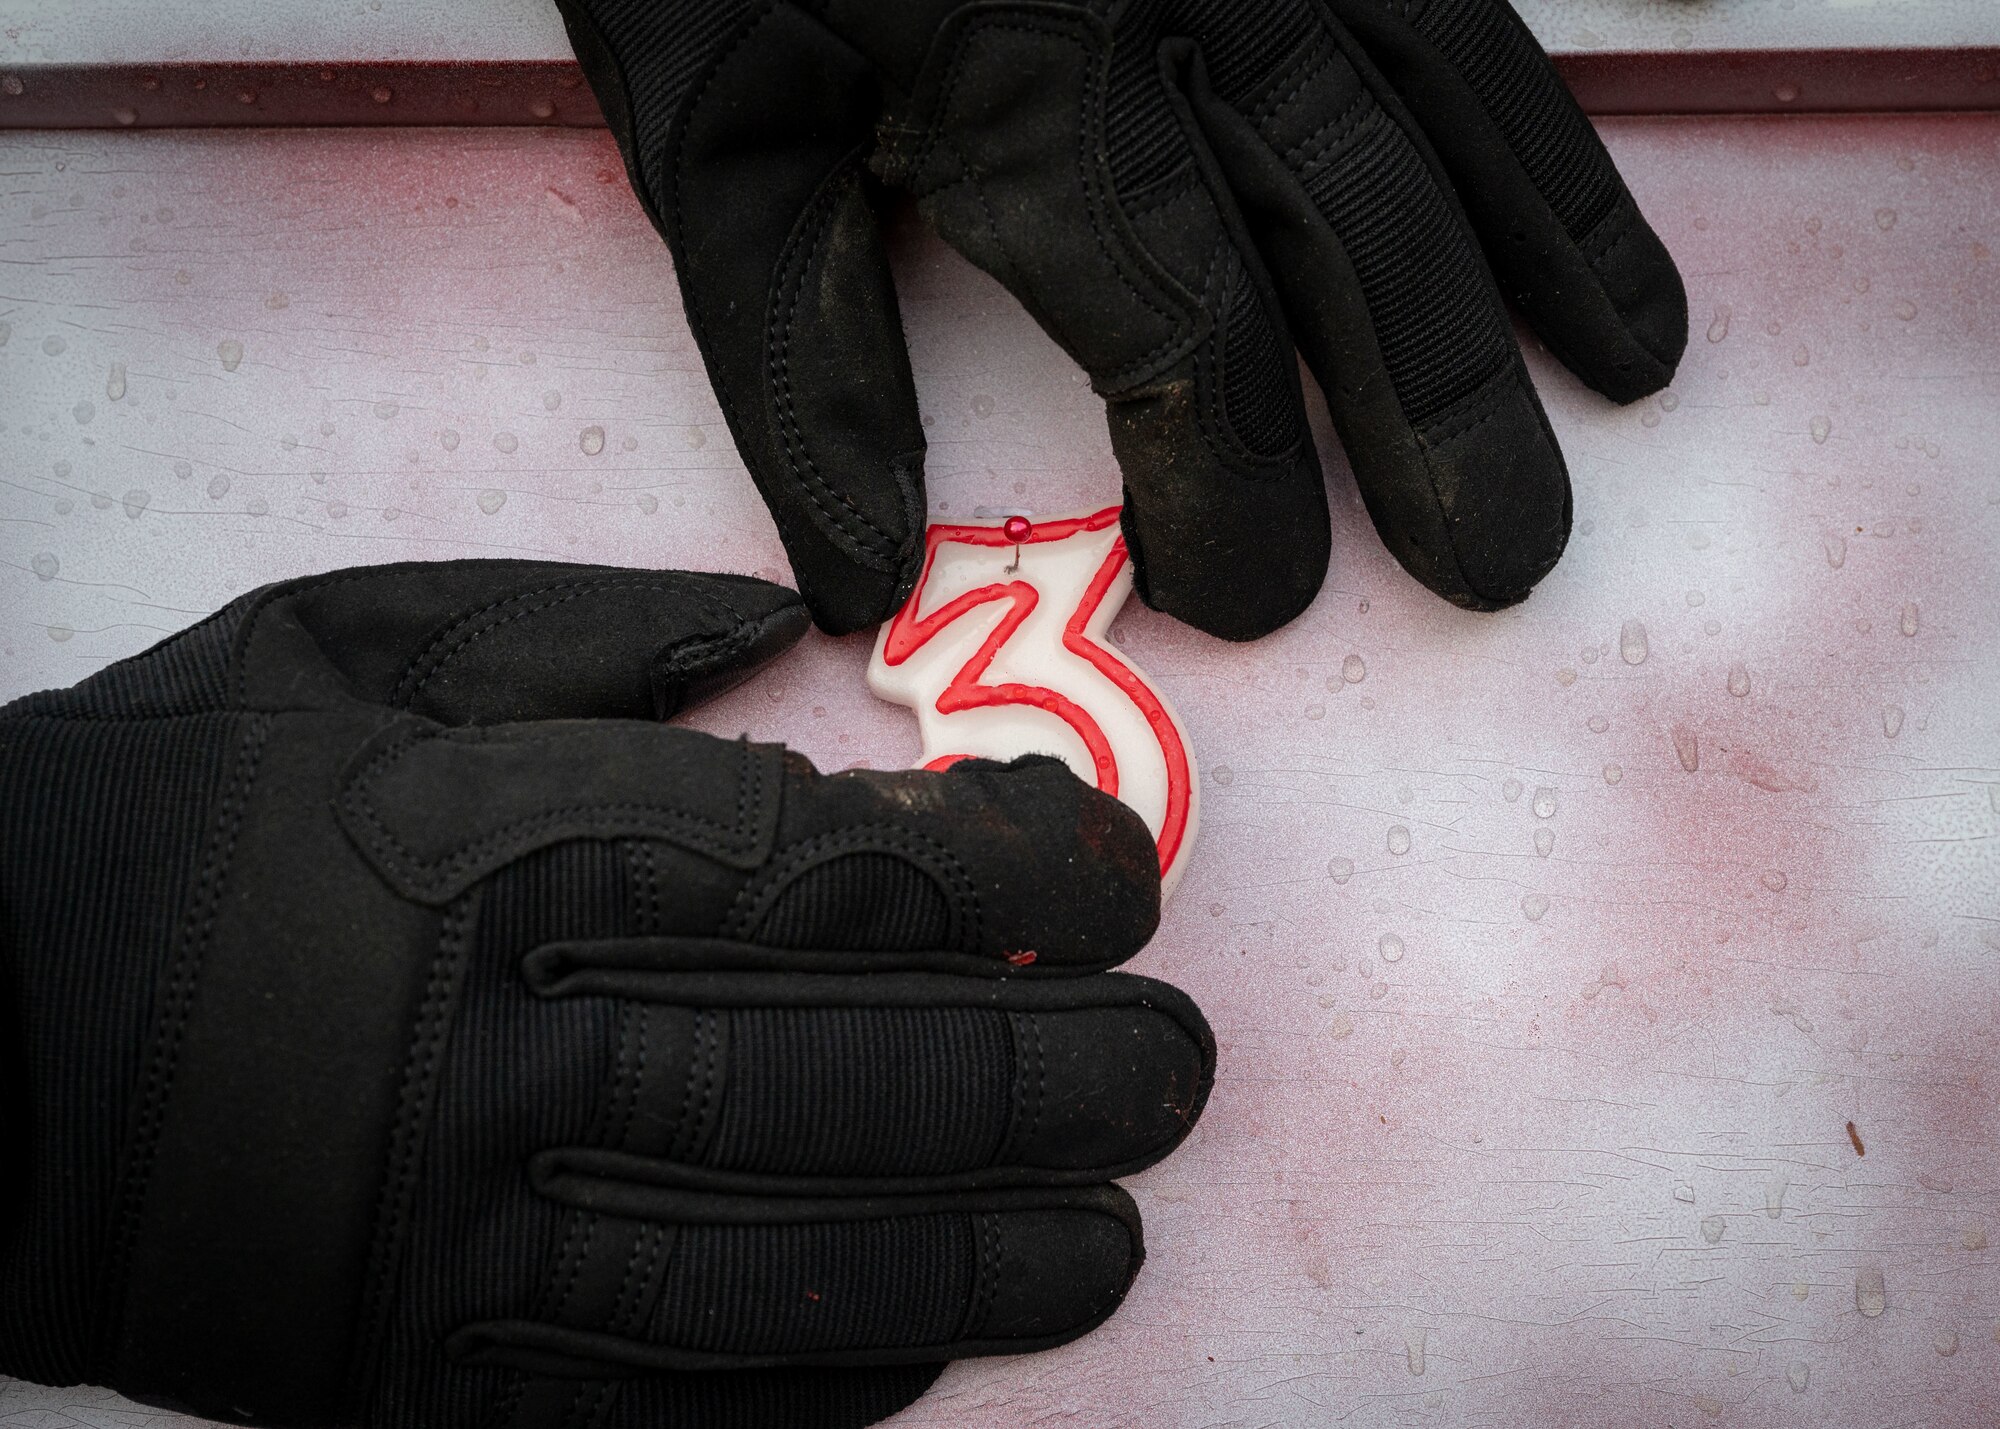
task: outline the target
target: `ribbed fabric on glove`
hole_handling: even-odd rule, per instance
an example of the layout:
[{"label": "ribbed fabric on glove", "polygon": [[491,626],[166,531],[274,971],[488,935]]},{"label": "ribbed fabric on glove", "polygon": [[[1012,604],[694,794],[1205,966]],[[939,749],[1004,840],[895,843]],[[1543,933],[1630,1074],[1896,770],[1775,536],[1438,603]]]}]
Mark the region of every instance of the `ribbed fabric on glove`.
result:
[{"label": "ribbed fabric on glove", "polygon": [[908,190],[943,238],[1011,289],[1105,397],[1138,590],[1147,602],[1216,635],[1250,639],[1297,615],[1321,586],[1330,550],[1325,491],[1304,416],[1294,342],[1316,375],[1380,536],[1412,575],[1455,604],[1487,610],[1521,600],[1562,553],[1572,516],[1567,471],[1510,329],[1504,291],[1584,383],[1625,402],[1669,381],[1687,339],[1681,280],[1586,120],[1506,0],[896,0],[557,0],[646,207],[672,248],[687,314],[739,448],[772,511],[815,620],[839,633],[887,618],[912,585],[923,547],[922,429],[876,214],[875,178]]},{"label": "ribbed fabric on glove", "polygon": [[102,1381],[140,1399],[248,1422],[497,1429],[838,1429],[880,1419],[918,1397],[948,1358],[1048,1347],[1087,1331],[1119,1304],[1143,1257],[1136,1207],[1109,1179],[1152,1163],[1183,1139],[1208,1094],[1214,1043],[1193,1004],[1167,985],[1107,971],[1146,943],[1158,918],[1157,857],[1141,820],[1046,758],[928,772],[819,775],[797,755],[656,723],[788,647],[808,622],[794,594],[757,580],[519,562],[473,562],[352,570],[262,589],[146,654],[0,710],[0,1126],[13,1204],[0,1224],[0,1371],[44,1382]]}]

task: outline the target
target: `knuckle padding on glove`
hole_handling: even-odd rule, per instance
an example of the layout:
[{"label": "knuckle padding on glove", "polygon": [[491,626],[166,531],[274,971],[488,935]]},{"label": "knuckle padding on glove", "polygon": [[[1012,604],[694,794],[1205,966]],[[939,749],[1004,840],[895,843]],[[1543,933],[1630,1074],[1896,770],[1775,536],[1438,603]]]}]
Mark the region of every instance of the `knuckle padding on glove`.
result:
[{"label": "knuckle padding on glove", "polygon": [[733,867],[753,868],[767,857],[777,826],[782,754],[779,748],[736,741],[731,762],[686,757],[710,738],[685,730],[611,721],[550,732],[524,726],[451,731],[413,720],[382,731],[356,755],[344,777],[338,806],[345,828],[387,881],[408,897],[429,903],[446,903],[484,876],[538,848],[573,838],[656,837],[687,847]]}]

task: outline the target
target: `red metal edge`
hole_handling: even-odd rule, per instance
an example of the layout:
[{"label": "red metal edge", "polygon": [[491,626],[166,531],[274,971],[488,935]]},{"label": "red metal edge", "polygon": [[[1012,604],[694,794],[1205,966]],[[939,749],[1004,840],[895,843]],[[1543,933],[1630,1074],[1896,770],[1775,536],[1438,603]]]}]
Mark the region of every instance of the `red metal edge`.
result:
[{"label": "red metal edge", "polygon": [[[169,63],[153,65],[16,65],[0,70],[0,128],[72,128],[367,125],[601,125],[604,120],[576,65],[570,61],[431,62],[419,60],[336,63]],[[1750,51],[1559,52],[1555,63],[1587,112],[1601,115],[2000,110],[2000,47]]]}]

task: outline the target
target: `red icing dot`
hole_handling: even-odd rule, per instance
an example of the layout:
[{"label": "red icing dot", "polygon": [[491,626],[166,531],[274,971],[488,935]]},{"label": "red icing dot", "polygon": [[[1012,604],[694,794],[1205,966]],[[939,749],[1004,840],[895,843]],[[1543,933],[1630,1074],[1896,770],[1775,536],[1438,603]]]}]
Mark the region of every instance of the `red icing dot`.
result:
[{"label": "red icing dot", "polygon": [[1018,543],[1028,540],[1033,530],[1032,523],[1023,516],[1016,515],[1007,517],[1003,524],[1002,531],[1008,540]]}]

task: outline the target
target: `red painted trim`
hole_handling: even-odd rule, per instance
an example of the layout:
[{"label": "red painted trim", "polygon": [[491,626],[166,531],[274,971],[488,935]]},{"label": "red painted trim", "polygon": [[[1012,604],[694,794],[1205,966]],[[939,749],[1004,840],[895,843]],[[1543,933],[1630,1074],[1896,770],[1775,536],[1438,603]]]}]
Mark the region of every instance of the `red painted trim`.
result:
[{"label": "red painted trim", "polygon": [[[1039,593],[1025,581],[996,582],[967,591],[925,617],[917,617],[940,548],[947,543],[993,548],[1061,541],[1084,531],[1104,530],[1117,522],[1121,508],[1111,507],[1083,517],[1036,524],[1026,541],[1015,542],[997,526],[933,525],[927,531],[925,565],[911,597],[891,620],[881,654],[886,665],[900,665],[937,634],[978,607],[997,600],[1008,602],[1009,609],[935,702],[938,712],[1023,705],[1045,710],[1066,722],[1085,744],[1097,773],[1097,787],[1114,797],[1119,792],[1119,771],[1108,741],[1094,718],[1068,698],[1043,686],[980,683],[997,654],[1039,602]],[[1154,692],[1111,651],[1089,639],[1084,632],[1130,555],[1120,536],[1064,627],[1064,645],[1112,681],[1141,710],[1160,745],[1167,770],[1167,803],[1157,844],[1162,872],[1170,867],[1185,838],[1191,799],[1191,780],[1187,753],[1177,727]],[[923,767],[940,770],[968,756],[955,754],[936,757]]]}]

